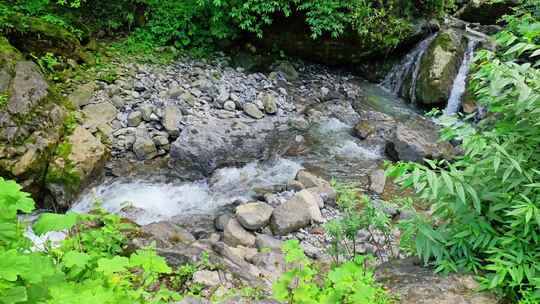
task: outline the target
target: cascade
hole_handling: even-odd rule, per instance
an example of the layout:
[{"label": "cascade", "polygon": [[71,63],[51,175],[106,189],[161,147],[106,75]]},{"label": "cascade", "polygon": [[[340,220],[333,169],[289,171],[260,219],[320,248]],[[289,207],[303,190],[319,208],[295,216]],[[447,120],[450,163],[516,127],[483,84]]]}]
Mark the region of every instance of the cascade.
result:
[{"label": "cascade", "polygon": [[473,57],[475,49],[479,42],[479,41],[475,39],[469,38],[468,44],[460,67],[457,75],[453,83],[449,99],[446,107],[444,111],[445,115],[450,115],[454,114],[458,112],[461,106],[463,94],[465,93],[466,87],[466,82],[469,71],[469,67]]},{"label": "cascade", "polygon": [[[406,55],[398,65],[395,65],[382,82],[382,86],[391,92],[397,95],[401,95],[403,97],[409,97],[413,102],[415,97],[414,90],[416,81],[420,68],[420,63],[423,56],[430,45],[437,35],[433,34],[419,43]],[[411,87],[409,92],[403,92],[404,81],[409,75],[411,75]]]}]

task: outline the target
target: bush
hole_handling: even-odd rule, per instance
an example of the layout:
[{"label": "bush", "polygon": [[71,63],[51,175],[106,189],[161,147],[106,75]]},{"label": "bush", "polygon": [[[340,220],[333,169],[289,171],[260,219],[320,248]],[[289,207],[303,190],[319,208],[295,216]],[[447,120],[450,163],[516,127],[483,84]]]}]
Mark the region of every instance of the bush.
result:
[{"label": "bush", "polygon": [[495,289],[514,299],[519,299],[524,303],[537,303],[540,299],[540,173],[540,70],[534,67],[540,65],[540,21],[527,13],[522,13],[519,18],[507,17],[509,28],[496,37],[502,48],[495,53],[488,51],[480,51],[476,57],[470,86],[476,101],[489,110],[489,117],[476,126],[461,122],[454,118],[443,118],[448,127],[442,133],[444,140],[456,139],[462,142],[463,155],[451,161],[427,161],[427,164],[400,163],[391,168],[390,175],[396,177],[403,186],[413,188],[420,199],[431,202],[433,213],[431,218],[420,215],[404,223],[405,231],[404,244],[417,252],[425,262],[435,261],[440,271],[468,270],[483,275],[482,281],[484,288]]}]

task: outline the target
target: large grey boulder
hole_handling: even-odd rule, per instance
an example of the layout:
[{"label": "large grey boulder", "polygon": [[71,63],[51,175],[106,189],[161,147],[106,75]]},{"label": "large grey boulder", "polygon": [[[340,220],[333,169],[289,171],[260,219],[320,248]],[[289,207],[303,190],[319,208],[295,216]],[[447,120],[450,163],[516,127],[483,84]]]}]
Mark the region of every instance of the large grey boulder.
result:
[{"label": "large grey boulder", "polygon": [[288,128],[287,121],[277,117],[273,119],[267,118],[247,123],[239,119],[225,119],[209,118],[204,121],[196,121],[183,129],[176,141],[172,144],[170,156],[176,166],[180,168],[191,168],[205,175],[210,175],[215,169],[226,166],[242,165],[254,160],[260,160],[267,159],[272,156],[283,154],[290,143],[289,139],[294,135]]},{"label": "large grey boulder", "polygon": [[254,202],[241,205],[236,208],[236,217],[237,219],[243,227],[249,230],[257,230],[267,225],[268,224],[273,211],[273,208],[269,205],[265,203],[261,202]]},{"label": "large grey boulder", "polygon": [[506,14],[512,13],[512,8],[518,5],[521,1],[517,0],[504,0],[500,1],[484,0],[470,0],[456,13],[456,17],[462,20],[473,23],[479,23],[483,25],[492,25],[501,23],[500,18]]},{"label": "large grey boulder", "polygon": [[285,235],[308,226],[313,222],[323,222],[323,220],[319,207],[321,203],[321,198],[314,195],[309,190],[303,190],[299,192],[289,200],[276,208],[274,210],[271,220],[271,227],[274,233],[280,235]]}]

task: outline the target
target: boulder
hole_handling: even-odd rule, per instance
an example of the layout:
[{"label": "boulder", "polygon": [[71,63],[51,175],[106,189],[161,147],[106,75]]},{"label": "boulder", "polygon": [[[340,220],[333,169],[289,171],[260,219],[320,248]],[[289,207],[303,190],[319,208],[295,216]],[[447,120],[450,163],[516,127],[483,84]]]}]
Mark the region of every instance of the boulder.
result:
[{"label": "boulder", "polygon": [[319,207],[321,199],[307,190],[302,190],[286,202],[274,209],[271,220],[271,227],[273,232],[278,235],[285,235],[307,226],[314,222],[324,222]]},{"label": "boulder", "polygon": [[426,119],[418,118],[415,124],[410,124],[406,125],[402,123],[398,123],[392,136],[387,141],[385,149],[387,155],[394,160],[421,162],[425,159],[450,159],[454,154],[454,148],[449,142],[439,142],[438,127],[432,122]]},{"label": "boulder", "polygon": [[71,135],[68,136],[61,149],[57,149],[57,157],[49,166],[46,177],[47,183],[47,188],[54,194],[56,205],[65,208],[69,207],[81,189],[99,177],[103,170],[109,155],[109,150],[101,142],[82,126],[77,126]]},{"label": "boulder", "polygon": [[448,99],[456,76],[460,67],[466,46],[465,38],[462,34],[452,29],[441,30],[435,39],[430,45],[420,62],[420,70],[418,75],[414,92],[416,96],[415,100],[420,104],[426,106],[445,106]]},{"label": "boulder", "polygon": [[263,103],[264,109],[267,114],[276,114],[278,110],[278,106],[276,100],[276,99],[273,95],[269,94],[266,94],[263,98]]},{"label": "boulder", "polygon": [[4,38],[0,36],[0,93],[4,98],[0,105],[0,176],[11,179],[15,179],[23,186],[24,190],[31,193],[37,199],[48,193],[43,185],[43,178],[56,148],[63,135],[63,124],[68,112],[62,105],[61,97],[50,91],[47,82],[36,64],[29,61],[25,61],[21,53],[16,49]]},{"label": "boulder", "polygon": [[49,22],[42,18],[32,17],[17,13],[8,13],[5,17],[10,25],[10,31],[5,32],[11,44],[26,53],[31,53],[40,56],[48,53],[52,53],[63,57],[87,61],[90,57],[82,51],[80,43],[77,37],[63,27],[59,25]]},{"label": "boulder", "polygon": [[225,243],[231,246],[236,246],[241,245],[251,247],[255,245],[255,236],[251,233],[244,229],[240,223],[235,219],[230,219],[224,228],[224,239]]},{"label": "boulder", "polygon": [[244,123],[242,119],[235,118],[231,119],[209,118],[204,121],[195,121],[183,129],[176,141],[172,143],[170,155],[174,165],[178,168],[190,168],[207,176],[211,174],[215,169],[226,166],[234,166],[246,164],[254,160],[263,160],[276,155],[282,155],[287,149],[290,144],[290,138],[294,137],[294,132],[289,129],[286,118],[275,117],[254,121],[249,124]]},{"label": "boulder", "polygon": [[127,123],[129,127],[136,127],[140,125],[143,119],[143,117],[142,113],[138,111],[134,111],[129,114],[127,118]]},{"label": "boulder", "polygon": [[164,221],[162,222],[152,223],[141,227],[140,229],[142,233],[147,234],[147,237],[151,237],[151,238],[159,243],[158,246],[161,247],[173,246],[173,245],[178,243],[183,244],[189,244],[195,242],[195,238],[190,232],[179,226],[173,223]]},{"label": "boulder", "polygon": [[299,181],[305,188],[309,188],[323,186],[329,186],[330,184],[325,180],[305,170],[301,170],[297,172],[296,180]]},{"label": "boulder", "polygon": [[245,228],[249,230],[257,230],[267,225],[268,224],[273,211],[273,208],[269,205],[265,203],[259,202],[254,202],[241,205],[236,208],[236,217],[240,224]]},{"label": "boulder", "polygon": [[469,0],[462,8],[456,12],[455,16],[460,19],[472,23],[479,23],[483,25],[491,25],[500,24],[500,18],[506,14],[512,13],[512,8],[517,6],[521,2],[518,0],[504,0],[500,1],[484,0]]},{"label": "boulder", "polygon": [[499,299],[492,294],[484,292],[478,292],[479,286],[471,275],[457,274],[453,274],[446,276],[434,274],[431,269],[418,266],[412,259],[400,259],[380,265],[376,272],[376,279],[383,284],[394,294],[398,296],[401,304],[492,304],[503,303]]}]

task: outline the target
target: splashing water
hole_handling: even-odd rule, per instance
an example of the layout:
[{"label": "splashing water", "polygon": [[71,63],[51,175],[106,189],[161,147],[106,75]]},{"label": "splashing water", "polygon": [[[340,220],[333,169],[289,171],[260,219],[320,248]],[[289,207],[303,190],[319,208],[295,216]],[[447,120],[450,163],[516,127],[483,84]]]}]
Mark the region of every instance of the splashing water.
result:
[{"label": "splashing water", "polygon": [[466,81],[468,76],[470,64],[474,55],[474,51],[478,43],[478,41],[474,39],[470,39],[467,46],[466,51],[457,75],[453,83],[453,84],[448,102],[444,112],[447,115],[452,115],[458,112],[461,106],[463,94],[465,93],[466,87]]},{"label": "splashing water", "polygon": [[168,219],[180,215],[214,214],[222,207],[239,200],[246,201],[253,198],[253,188],[264,188],[276,185],[283,185],[293,178],[301,168],[300,164],[284,159],[279,159],[271,163],[251,163],[241,168],[224,168],[216,171],[210,179],[184,183],[166,183],[143,180],[117,180],[104,183],[88,191],[82,197],[73,207],[71,211],[80,212],[89,212],[98,200],[107,211],[127,217],[142,225]]},{"label": "splashing water", "polygon": [[[396,95],[407,97],[414,103],[416,94],[414,92],[420,68],[421,59],[437,35],[434,34],[421,41],[416,47],[411,50],[398,65],[395,65],[385,78],[381,84],[385,88]],[[409,75],[411,76],[411,86],[409,92],[405,92],[402,92],[404,81]],[[403,96],[404,93],[408,94],[408,96]]]}]

